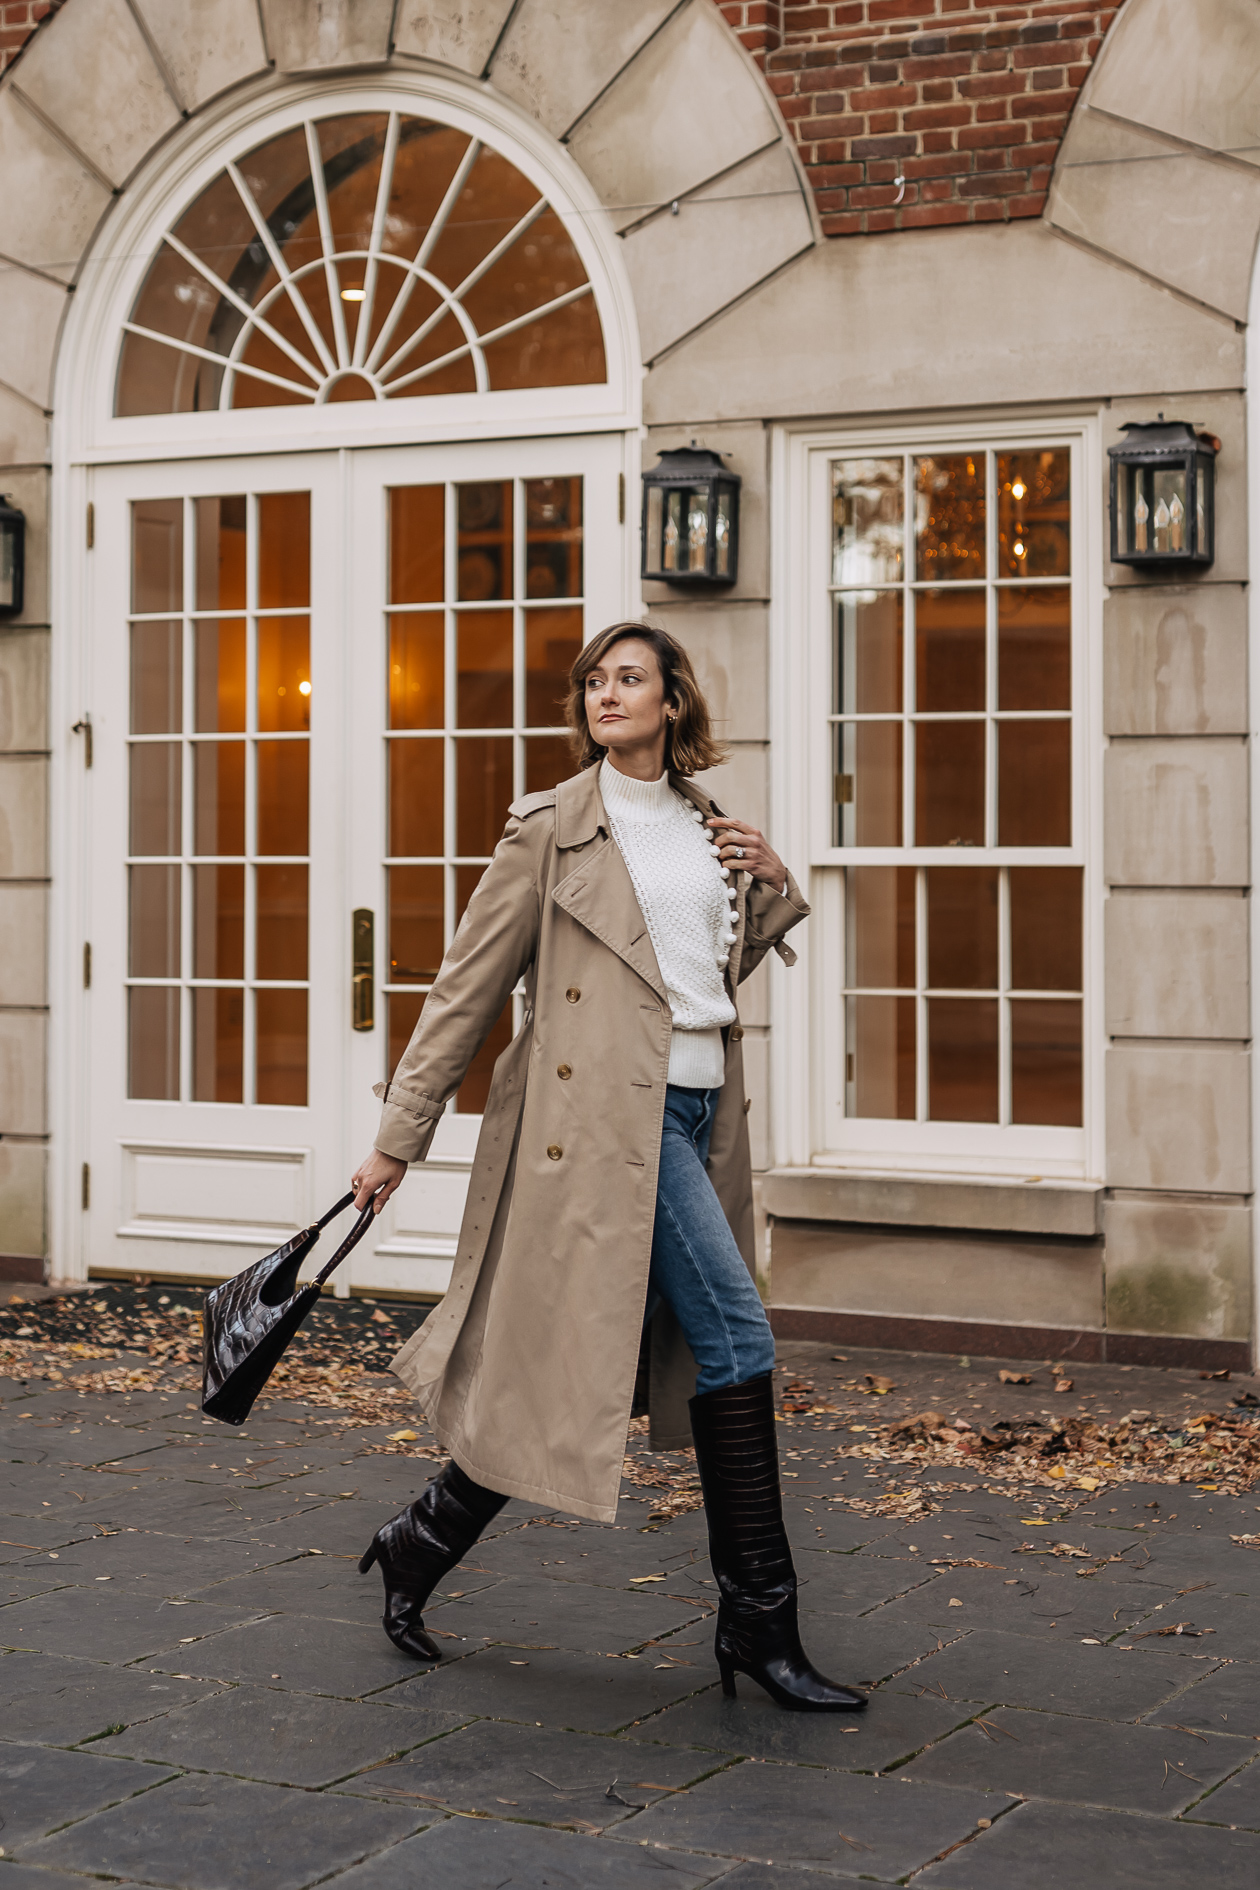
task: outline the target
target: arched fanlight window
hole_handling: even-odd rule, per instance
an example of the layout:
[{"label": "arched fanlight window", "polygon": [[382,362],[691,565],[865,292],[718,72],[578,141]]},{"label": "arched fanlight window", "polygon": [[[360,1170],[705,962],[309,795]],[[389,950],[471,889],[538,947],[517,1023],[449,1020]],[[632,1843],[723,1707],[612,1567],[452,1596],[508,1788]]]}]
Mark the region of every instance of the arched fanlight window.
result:
[{"label": "arched fanlight window", "polygon": [[115,412],[121,416],[406,397],[603,382],[607,376],[603,335],[591,283],[561,218],[518,167],[481,140],[445,124],[394,111],[315,118],[273,136],[221,171],[166,233],[133,306],[120,353]]}]

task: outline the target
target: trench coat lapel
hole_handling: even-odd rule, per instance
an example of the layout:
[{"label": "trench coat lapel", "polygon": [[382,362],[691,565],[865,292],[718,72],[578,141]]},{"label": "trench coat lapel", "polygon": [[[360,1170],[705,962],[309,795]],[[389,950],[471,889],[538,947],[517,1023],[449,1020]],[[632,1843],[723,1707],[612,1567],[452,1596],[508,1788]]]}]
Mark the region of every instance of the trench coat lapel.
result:
[{"label": "trench coat lapel", "polygon": [[667,1002],[668,995],[625,861],[614,841],[606,837],[597,841],[575,869],[552,890],[553,902],[611,950]]}]

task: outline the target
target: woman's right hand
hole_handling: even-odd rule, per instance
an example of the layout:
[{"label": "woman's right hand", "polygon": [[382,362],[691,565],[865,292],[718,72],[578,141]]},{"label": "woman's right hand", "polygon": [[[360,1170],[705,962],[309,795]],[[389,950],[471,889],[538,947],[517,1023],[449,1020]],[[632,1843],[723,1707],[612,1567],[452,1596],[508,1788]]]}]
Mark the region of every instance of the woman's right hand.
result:
[{"label": "woman's right hand", "polygon": [[375,1212],[379,1214],[385,1204],[407,1175],[407,1163],[373,1148],[359,1166],[350,1180],[355,1193],[355,1209],[361,1211],[372,1199]]}]

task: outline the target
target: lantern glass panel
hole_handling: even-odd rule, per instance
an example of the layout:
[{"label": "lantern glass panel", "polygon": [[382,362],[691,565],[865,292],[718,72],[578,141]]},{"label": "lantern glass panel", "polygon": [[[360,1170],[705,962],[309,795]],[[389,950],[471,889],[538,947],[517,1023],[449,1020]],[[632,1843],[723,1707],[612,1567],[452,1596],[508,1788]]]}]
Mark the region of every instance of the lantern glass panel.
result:
[{"label": "lantern glass panel", "polygon": [[680,547],[683,537],[683,492],[671,489],[666,496],[665,520],[663,539],[663,552],[661,568],[667,571],[675,571],[686,567],[685,563],[680,564]]},{"label": "lantern glass panel", "polygon": [[727,486],[719,486],[717,496],[715,535],[715,575],[726,578],[731,572],[732,527],[732,489]]},{"label": "lantern glass panel", "polygon": [[647,490],[646,559],[646,568],[649,573],[663,569],[663,537],[664,493],[660,486],[649,486]]},{"label": "lantern glass panel", "polygon": [[686,493],[687,553],[684,568],[693,572],[705,573],[709,539],[708,489],[692,489]]},{"label": "lantern glass panel", "polygon": [[1153,490],[1152,525],[1155,553],[1176,554],[1187,551],[1188,529],[1186,511],[1187,487],[1187,468],[1183,465],[1155,468],[1152,482]]},{"label": "lantern glass panel", "polygon": [[19,527],[15,519],[5,519],[0,522],[0,610],[14,610],[17,605],[16,585],[17,567],[16,544]]}]

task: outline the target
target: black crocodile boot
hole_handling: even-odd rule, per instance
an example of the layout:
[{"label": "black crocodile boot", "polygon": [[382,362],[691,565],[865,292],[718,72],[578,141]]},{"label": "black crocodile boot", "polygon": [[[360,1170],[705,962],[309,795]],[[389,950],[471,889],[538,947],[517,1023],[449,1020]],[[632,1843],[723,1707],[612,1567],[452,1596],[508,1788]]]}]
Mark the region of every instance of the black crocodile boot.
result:
[{"label": "black crocodile boot", "polygon": [[441,1653],[424,1629],[422,1609],[440,1578],[461,1561],[508,1499],[475,1483],[452,1461],[430,1482],[420,1499],[379,1528],[359,1564],[360,1573],[367,1573],[375,1562],[381,1567],[385,1591],[384,1630],[399,1649],[418,1658],[437,1661]]},{"label": "black crocodile boot", "polygon": [[735,1697],[735,1674],[740,1671],[757,1681],[779,1705],[792,1710],[817,1712],[860,1711],[866,1706],[865,1696],[819,1675],[803,1651],[798,1630],[796,1577],[782,1515],[772,1381],[768,1373],[745,1383],[692,1398],[689,1408],[708,1527],[711,1562],[720,1593],[714,1645],[725,1695]]}]

